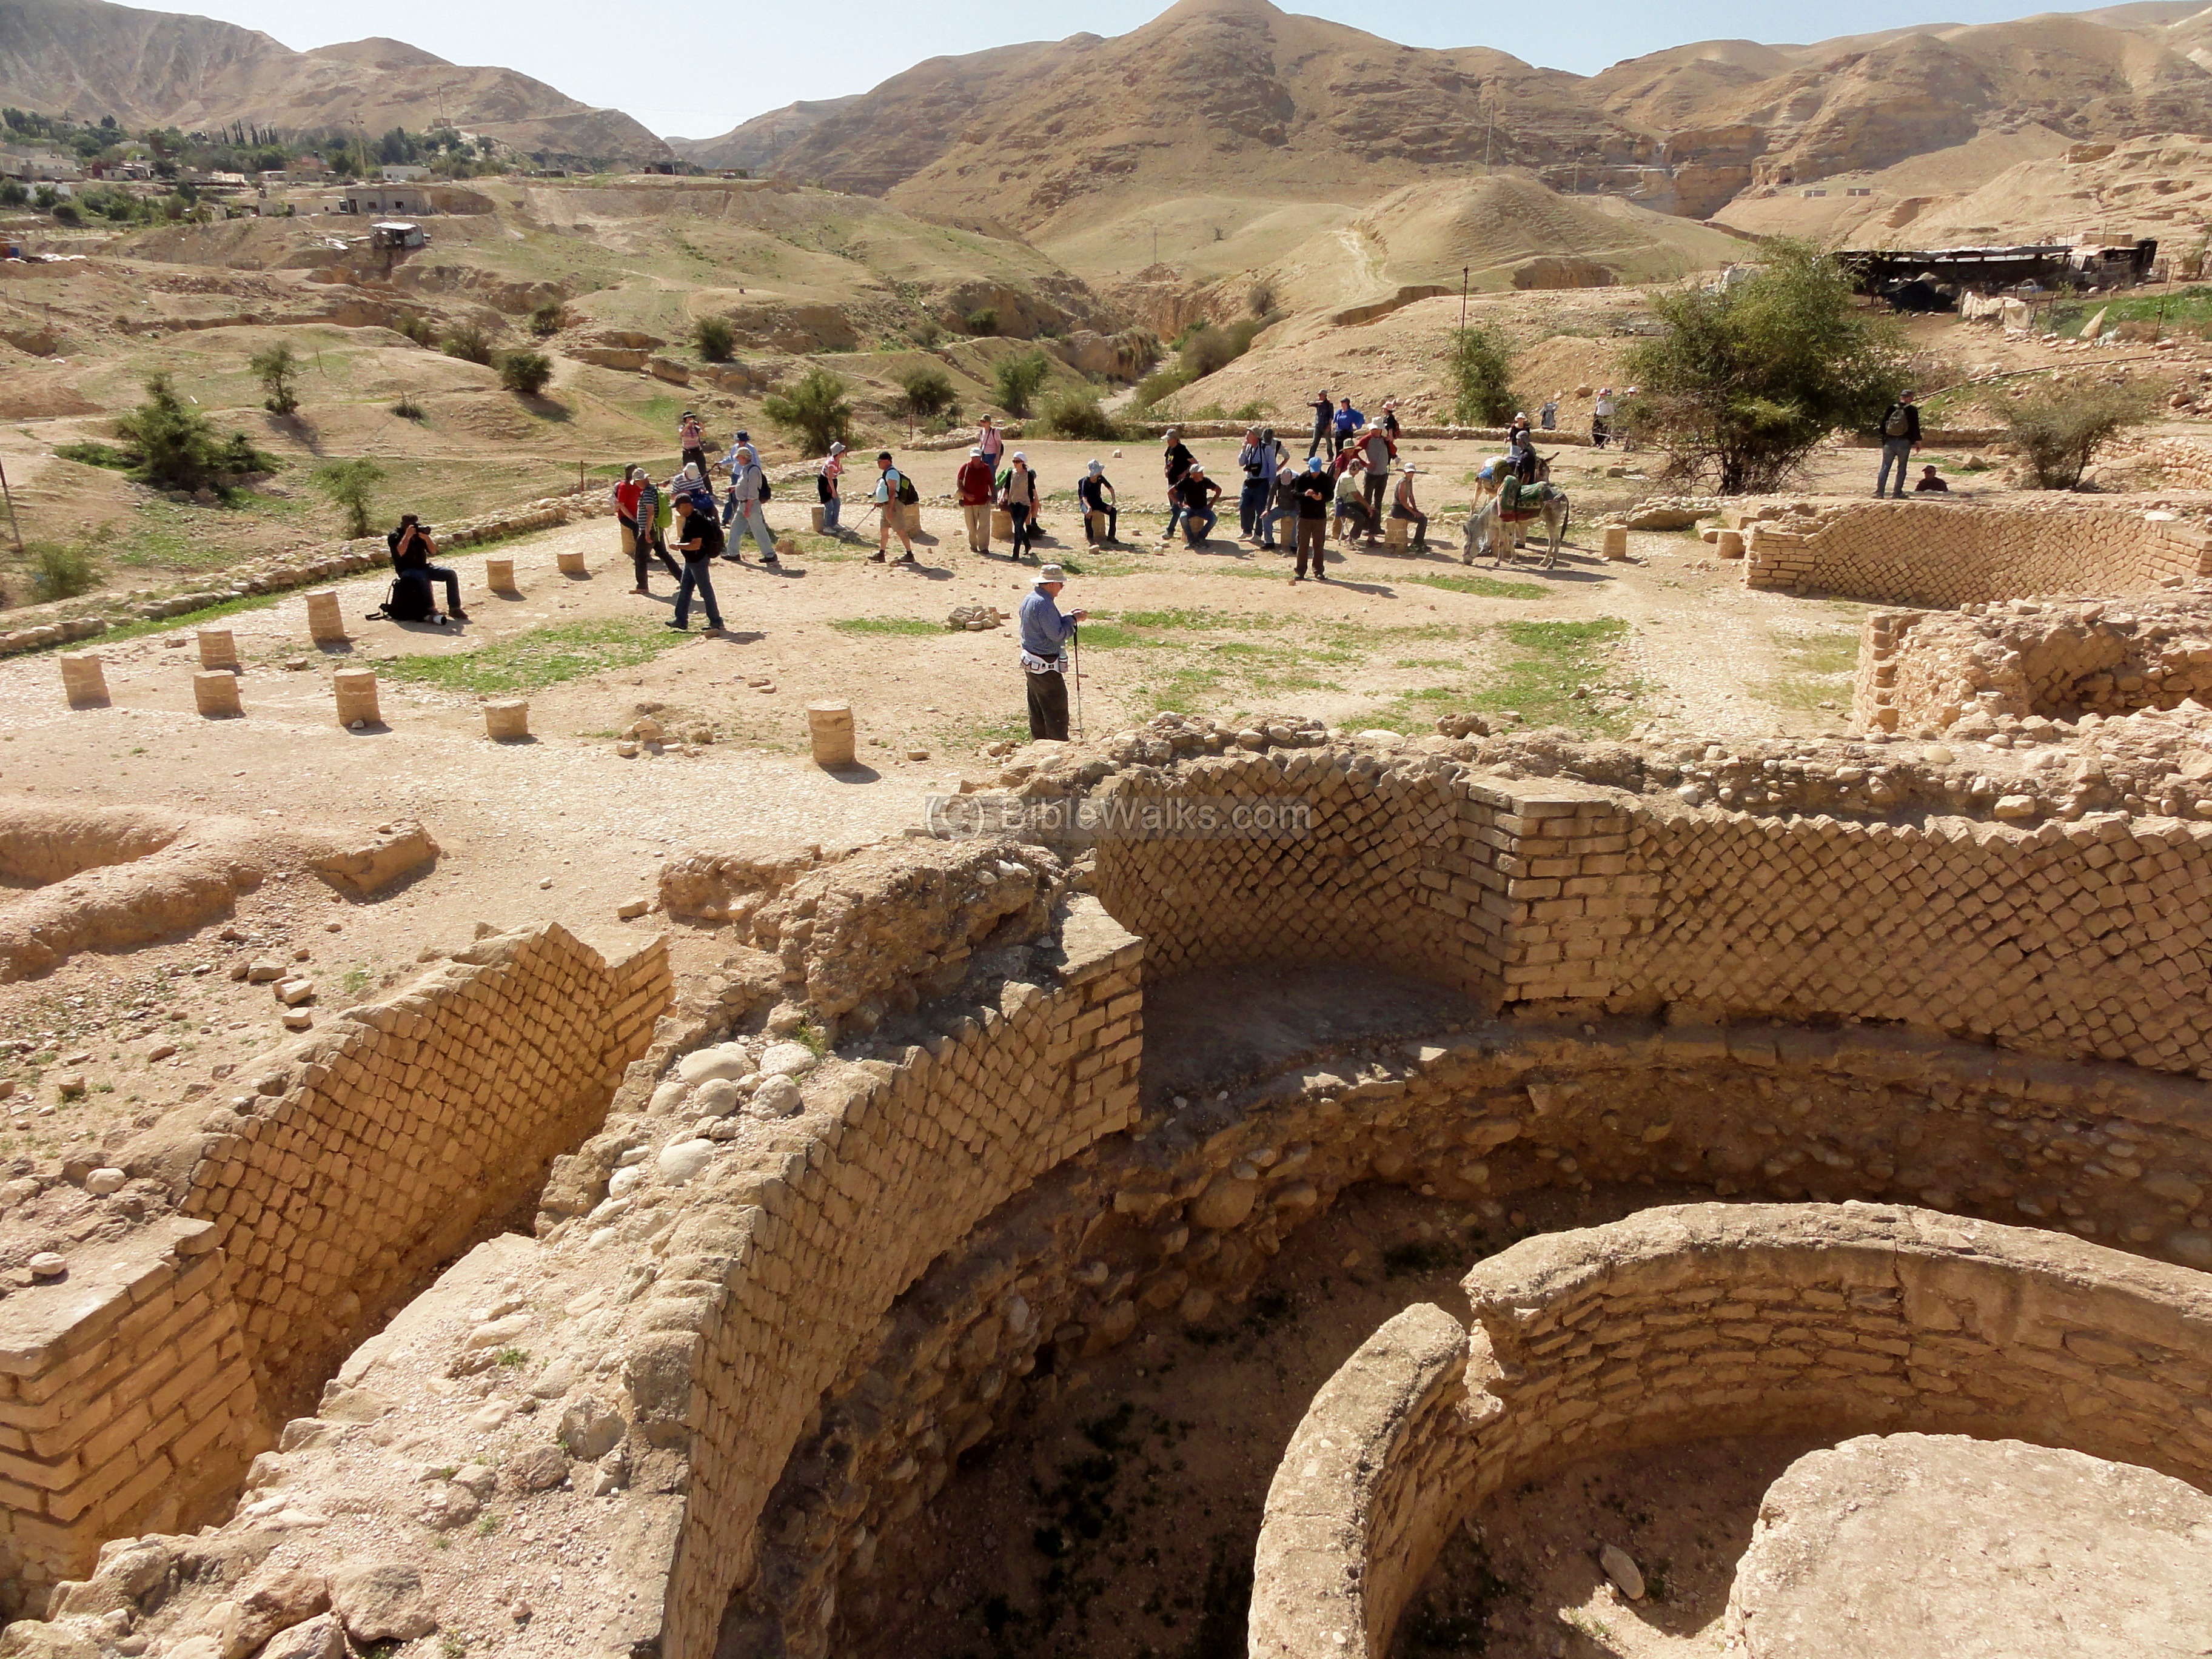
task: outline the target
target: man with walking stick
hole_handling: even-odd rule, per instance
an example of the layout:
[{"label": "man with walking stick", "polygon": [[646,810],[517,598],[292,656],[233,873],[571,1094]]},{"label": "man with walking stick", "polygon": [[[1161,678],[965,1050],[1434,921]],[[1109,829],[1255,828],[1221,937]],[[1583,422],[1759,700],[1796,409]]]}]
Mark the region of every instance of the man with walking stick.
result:
[{"label": "man with walking stick", "polygon": [[1050,563],[1041,568],[1031,591],[1019,608],[1020,659],[1026,683],[1031,739],[1067,740],[1069,734],[1069,704],[1066,680],[1070,666],[1066,649],[1079,623],[1087,618],[1087,611],[1060,612],[1055,602],[1066,582],[1062,567]]}]

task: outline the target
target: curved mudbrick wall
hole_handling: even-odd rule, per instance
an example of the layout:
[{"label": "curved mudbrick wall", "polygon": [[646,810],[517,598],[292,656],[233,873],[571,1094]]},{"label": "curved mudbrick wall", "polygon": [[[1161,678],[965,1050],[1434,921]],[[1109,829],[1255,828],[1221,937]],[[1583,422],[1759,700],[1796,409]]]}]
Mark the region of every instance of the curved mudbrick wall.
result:
[{"label": "curved mudbrick wall", "polygon": [[1988,506],[1962,501],[1864,501],[1825,506],[1810,514],[1748,526],[1742,578],[1748,587],[1936,608],[2022,599],[2041,594],[2136,593],[2212,574],[2212,536],[2170,515],[2057,504]]},{"label": "curved mudbrick wall", "polygon": [[[356,1353],[334,1395],[256,1467],[256,1501],[219,1534],[244,1545],[273,1504],[349,1505],[335,1553],[409,1559],[460,1640],[492,1637],[471,1586],[506,1570],[496,1539],[421,1553],[414,1488],[366,1478],[386,1444],[407,1443],[406,1466],[539,1470],[497,1498],[511,1524],[628,1539],[619,1560],[577,1559],[529,1592],[533,1648],[704,1656],[724,1637],[816,1654],[865,1608],[871,1551],[1060,1359],[1124,1340],[1147,1319],[1197,1320],[1243,1290],[1296,1225],[1355,1181],[1397,1181],[1479,1206],[1536,1185],[1693,1181],[1725,1197],[1897,1199],[2042,1223],[2180,1261],[2212,1262],[2204,1091],[2208,828],[2118,816],[2026,830],[1968,818],[1763,817],[1596,787],[1480,773],[1444,738],[1388,753],[1267,726],[1252,738],[1169,723],[1008,780],[1030,796],[1235,794],[1315,800],[1314,834],[1291,842],[1105,841],[1072,871],[1032,845],[905,842],[832,862],[701,874],[708,904],[744,917],[725,974],[654,1033],[605,1120],[545,1195],[539,1237],[473,1255],[421,1302],[422,1335]],[[1387,968],[1437,987],[1418,1023],[1176,1103],[1138,1100],[1146,995],[1205,997],[1216,967]],[[675,1066],[734,1029],[733,1072],[769,1066],[775,1036],[811,1033],[821,1056],[779,1051],[803,1082],[702,1108],[708,1083]],[[1444,1397],[1424,1388],[1405,1410],[1424,1422]],[[181,1630],[191,1597],[145,1616]],[[464,1414],[426,1376],[483,1401]]]},{"label": "curved mudbrick wall", "polygon": [[2142,1465],[2212,1489],[2212,1433],[2193,1416],[2212,1360],[2212,1280],[2057,1236],[1894,1206],[1849,1204],[1838,1207],[1687,1206],[1650,1210],[1613,1225],[1529,1240],[1477,1267],[1464,1281],[1474,1317],[1464,1333],[1433,1307],[1412,1310],[1387,1324],[1322,1390],[1286,1450],[1271,1488],[1256,1561],[1249,1629],[1253,1656],[1386,1655],[1400,1613],[1432,1562],[1443,1534],[1494,1492],[1575,1461],[1654,1444],[1718,1436],[1816,1430],[1839,1437],[1901,1428],[2015,1438]]}]

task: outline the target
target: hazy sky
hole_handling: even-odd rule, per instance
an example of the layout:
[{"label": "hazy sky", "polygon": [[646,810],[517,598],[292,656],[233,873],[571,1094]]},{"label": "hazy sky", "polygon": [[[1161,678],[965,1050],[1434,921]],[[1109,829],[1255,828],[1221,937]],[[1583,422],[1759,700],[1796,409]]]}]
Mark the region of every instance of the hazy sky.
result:
[{"label": "hazy sky", "polygon": [[[535,76],[591,105],[620,107],[659,134],[706,137],[793,100],[860,93],[924,58],[1086,31],[1108,35],[1127,32],[1163,10],[1169,0],[1079,0],[1048,5],[949,3],[947,0],[846,0],[837,4],[648,5],[637,12],[597,0],[380,0],[374,5],[316,0],[137,0],[149,9],[189,10],[261,30],[298,50],[377,34],[402,40],[459,64],[506,66]],[[1656,6],[1629,0],[1581,0],[1563,13],[1545,7],[1468,5],[1465,0],[1293,0],[1283,9],[1328,17],[1395,40],[1425,46],[1489,46],[1535,63],[1587,75],[1623,58],[1695,40],[1737,38],[1802,42],[1916,23],[1995,21],[2054,8],[1996,0],[1864,0],[1846,9],[1806,0],[1708,0]]]}]

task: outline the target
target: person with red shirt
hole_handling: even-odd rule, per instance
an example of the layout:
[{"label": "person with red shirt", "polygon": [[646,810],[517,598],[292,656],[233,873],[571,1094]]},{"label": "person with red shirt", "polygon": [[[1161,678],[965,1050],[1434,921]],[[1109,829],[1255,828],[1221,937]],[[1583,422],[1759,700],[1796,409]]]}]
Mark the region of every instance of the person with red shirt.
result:
[{"label": "person with red shirt", "polygon": [[992,506],[996,489],[996,480],[989,458],[980,445],[970,448],[969,459],[956,475],[956,486],[971,550],[981,555],[989,554]]}]

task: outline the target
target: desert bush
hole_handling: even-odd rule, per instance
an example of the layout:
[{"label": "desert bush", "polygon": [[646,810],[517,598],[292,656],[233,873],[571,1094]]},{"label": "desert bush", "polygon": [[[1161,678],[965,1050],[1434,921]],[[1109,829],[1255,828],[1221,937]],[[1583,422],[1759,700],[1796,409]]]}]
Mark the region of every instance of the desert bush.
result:
[{"label": "desert bush", "polygon": [[1048,364],[1042,351],[1032,351],[1000,362],[994,368],[995,399],[1009,414],[1020,418],[1030,414],[1030,402],[1050,373]]},{"label": "desert bush", "polygon": [[1097,392],[1086,386],[1062,388],[1045,401],[1039,421],[1045,432],[1064,439],[1113,441],[1121,436],[1116,422],[1101,405]]},{"label": "desert bush", "polygon": [[2030,483],[2035,489],[2075,489],[2097,449],[2126,427],[2148,421],[2154,413],[2151,394],[2135,386],[2053,385],[2001,405],[1998,412],[2021,455]]},{"label": "desert bush", "polygon": [[545,339],[558,332],[566,324],[565,308],[561,302],[552,300],[532,309],[529,318],[529,327],[534,337]]},{"label": "desert bush", "polygon": [[1231,418],[1246,421],[1262,421],[1271,414],[1271,406],[1261,400],[1254,399],[1247,402],[1231,411]]},{"label": "desert bush", "polygon": [[1821,441],[1838,428],[1872,428],[1899,391],[1911,384],[1896,324],[1863,314],[1854,305],[1850,276],[1838,262],[1807,243],[1777,238],[1762,246],[1760,270],[1748,280],[1724,289],[1691,288],[1658,297],[1653,307],[1667,331],[1632,347],[1624,359],[1622,375],[1642,388],[1636,402],[1620,411],[1625,429],[1669,455],[1668,477],[1678,483],[1716,483],[1723,494],[1762,493],[1781,488]]},{"label": "desert bush", "polygon": [[1266,317],[1274,310],[1277,295],[1272,283],[1263,278],[1255,282],[1248,290],[1246,300],[1248,310],[1254,317]]},{"label": "desert bush", "polygon": [[923,315],[909,326],[908,331],[909,338],[917,345],[926,349],[934,348],[944,338],[945,331],[942,324],[933,316]]},{"label": "desert bush", "polygon": [[917,420],[926,420],[944,413],[954,406],[957,401],[955,386],[943,370],[927,366],[914,368],[900,378],[909,414]]},{"label": "desert bush", "polygon": [[489,334],[483,327],[473,321],[456,325],[445,341],[443,349],[447,356],[489,367],[493,361],[493,349]]},{"label": "desert bush", "polygon": [[64,200],[58,203],[52,210],[53,220],[59,225],[74,228],[82,225],[83,216],[79,207],[73,202]]},{"label": "desert bush", "polygon": [[420,422],[427,420],[427,411],[422,404],[412,398],[411,394],[403,393],[392,406],[392,413],[399,417]]},{"label": "desert bush", "polygon": [[98,582],[98,571],[88,548],[83,544],[35,544],[30,550],[30,573],[33,588],[39,602],[71,598],[90,591]]},{"label": "desert bush", "polygon": [[826,454],[831,442],[849,442],[854,411],[847,395],[846,383],[838,376],[817,366],[794,384],[788,394],[772,394],[763,400],[763,410],[775,426],[794,437],[807,455]]},{"label": "desert bush", "polygon": [[144,383],[148,397],[138,407],[117,420],[117,430],[128,451],[137,457],[136,477],[166,488],[191,490],[222,486],[239,475],[275,468],[275,461],[256,451],[242,432],[226,441],[218,437],[207,417],[176,392],[172,377],[165,370],[149,375]]},{"label": "desert bush", "polygon": [[371,511],[374,487],[386,477],[380,466],[366,459],[328,462],[318,467],[311,476],[311,483],[345,515],[346,534],[349,538],[361,538],[372,533]]},{"label": "desert bush", "polygon": [[1475,324],[1456,335],[1446,356],[1446,384],[1452,392],[1454,420],[1467,424],[1498,424],[1510,419],[1517,406],[1510,382],[1510,345],[1501,331],[1487,325]]},{"label": "desert bush", "polygon": [[994,308],[982,307],[968,314],[964,320],[968,333],[978,337],[995,336],[999,331],[1000,325],[999,314]]},{"label": "desert bush", "polygon": [[1190,378],[1179,369],[1164,369],[1149,374],[1139,382],[1133,400],[1137,408],[1149,408],[1190,384]]},{"label": "desert bush", "polygon": [[30,201],[29,192],[18,182],[11,179],[0,182],[0,208],[18,209],[26,206]]},{"label": "desert bush", "polygon": [[434,348],[440,342],[440,331],[434,321],[426,315],[411,314],[402,317],[394,325],[395,330],[419,345],[427,348]]},{"label": "desert bush", "polygon": [[729,319],[720,317],[705,317],[698,319],[692,326],[692,341],[702,360],[713,363],[729,362],[735,352],[735,331]]},{"label": "desert bush", "polygon": [[554,374],[554,364],[550,357],[541,352],[515,349],[500,353],[497,366],[501,384],[507,391],[527,396],[541,393]]},{"label": "desert bush", "polygon": [[281,417],[289,417],[300,407],[296,387],[301,362],[289,342],[281,340],[251,356],[247,367],[265,392],[264,408]]}]

